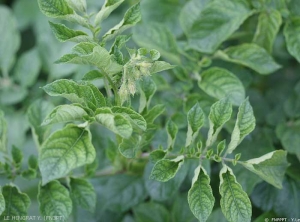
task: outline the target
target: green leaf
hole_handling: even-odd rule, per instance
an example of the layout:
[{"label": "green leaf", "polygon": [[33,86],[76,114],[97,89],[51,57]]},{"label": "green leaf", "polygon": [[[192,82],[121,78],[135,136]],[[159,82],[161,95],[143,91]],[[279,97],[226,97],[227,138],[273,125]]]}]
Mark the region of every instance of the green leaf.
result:
[{"label": "green leaf", "polygon": [[74,12],[72,8],[70,6],[67,1],[55,0],[38,0],[39,5],[40,9],[46,16],[54,18],[61,18],[65,16],[74,14]]},{"label": "green leaf", "polygon": [[32,169],[37,169],[38,167],[38,161],[36,156],[32,155],[30,155],[28,159],[28,167]]},{"label": "green leaf", "polygon": [[139,81],[139,85],[140,99],[139,111],[140,113],[144,111],[146,108],[146,111],[149,107],[151,100],[157,89],[155,82],[151,79],[153,78],[143,78],[143,80]]},{"label": "green leaf", "polygon": [[98,79],[103,78],[103,74],[102,74],[97,70],[93,70],[91,71],[90,71],[83,76],[82,79],[84,81],[92,81]]},{"label": "green leaf", "polygon": [[85,209],[90,210],[88,211],[94,212],[96,207],[96,193],[92,184],[86,180],[85,179],[75,178],[71,178],[70,182],[70,186],[71,190],[70,195],[73,201],[80,206],[81,206]]},{"label": "green leaf", "polygon": [[[30,150],[34,152],[35,145],[30,142],[33,142],[31,132],[30,134],[29,127],[30,129],[29,124],[23,109],[21,112],[21,110],[17,111],[13,111],[12,107],[5,107],[7,110],[5,117],[6,117],[8,127],[7,133],[7,135],[5,131],[5,136],[7,140],[8,144],[7,145],[7,150],[1,151],[0,149],[0,152],[4,152],[4,153],[8,154],[10,149],[12,145],[16,145],[17,147],[21,147],[27,150],[27,151]],[[6,155],[1,154],[0,157],[0,162],[3,162],[4,158]],[[28,135],[29,133],[30,137],[28,139]],[[6,143],[4,140],[4,144],[6,145]],[[0,163],[0,169],[2,164]],[[1,110],[0,112],[0,117],[1,115]],[[1,137],[0,135],[0,139],[1,141]],[[1,168],[0,171],[1,173]],[[7,182],[2,182],[5,183]]]},{"label": "green leaf", "polygon": [[169,222],[170,220],[170,215],[168,211],[165,207],[164,205],[158,203],[152,202],[148,202],[146,203],[142,203],[137,206],[133,208],[133,212],[136,220],[136,222],[146,222],[144,221],[151,222]]},{"label": "green leaf", "polygon": [[241,158],[241,153],[237,153],[239,154],[236,154],[234,160],[237,161]]},{"label": "green leaf", "polygon": [[91,136],[89,131],[83,128],[80,128],[74,125],[68,125],[63,129],[55,132],[46,140],[42,146],[40,151],[39,162],[39,166],[42,176],[43,185],[50,181],[64,176],[69,173],[73,169],[93,162],[96,156],[94,147],[91,142]]},{"label": "green leaf", "polygon": [[184,6],[181,11],[179,18],[181,26],[187,36],[189,34],[192,28],[192,27],[197,20],[201,13],[209,2],[209,0],[190,0],[192,1],[188,1]]},{"label": "green leaf", "polygon": [[[91,27],[87,18],[81,16],[76,13],[73,9],[78,10],[77,6],[85,0],[63,0],[65,1],[57,0],[38,0],[38,4],[41,11],[43,13],[47,16],[53,18],[57,18],[66,20],[70,22],[76,23],[88,29],[92,28]],[[80,3],[78,2],[81,1]]]},{"label": "green leaf", "polygon": [[50,26],[55,36],[59,41],[64,42],[68,41],[75,42],[88,42],[93,40],[84,32],[78,30],[74,30],[69,28],[62,24],[56,23],[51,22],[49,21]]},{"label": "green leaf", "polygon": [[283,181],[283,189],[279,190],[278,191],[277,196],[275,192],[271,192],[272,196],[276,195],[276,199],[273,203],[273,208],[275,212],[277,215],[281,215],[282,217],[295,218],[293,217],[299,218],[300,216],[299,208],[300,206],[299,200],[300,196],[300,182],[298,181],[293,180],[288,177]]},{"label": "green leaf", "polygon": [[229,99],[231,103],[235,105],[239,105],[245,98],[245,90],[243,85],[241,81],[232,73],[225,69],[213,67],[201,73],[201,79],[198,83],[199,87],[205,92],[209,95],[218,99],[222,99],[224,96],[228,96]]},{"label": "green leaf", "polygon": [[135,25],[139,22],[141,21],[140,3],[137,3],[129,8],[126,12],[123,19],[115,26],[108,31],[103,35],[103,40],[106,41],[107,41],[113,38],[117,35],[129,28],[133,27]]},{"label": "green leaf", "polygon": [[42,125],[47,125],[51,124],[67,122],[78,121],[83,121],[85,116],[86,118],[88,115],[88,113],[79,105],[73,104],[71,105],[61,105],[54,108],[46,117],[42,123]]},{"label": "green leaf", "polygon": [[128,138],[123,138],[121,143],[119,144],[119,148],[118,148],[120,152],[124,157],[129,158],[135,158],[136,156],[137,151],[141,148],[141,139],[142,139],[140,135],[136,134],[135,134]]},{"label": "green leaf", "polygon": [[[39,51],[42,62],[44,72],[49,74],[49,78],[54,79],[60,79],[60,78],[72,75],[77,69],[78,67],[71,65],[63,64],[65,65],[54,65],[53,62],[60,56],[70,51],[71,43],[62,44],[57,41],[50,28],[46,18],[42,14],[38,13],[38,18],[34,18],[35,30],[37,30],[33,33],[41,33],[36,36],[36,41]],[[24,6],[25,8],[30,6]],[[43,86],[46,83],[42,83]]]},{"label": "green leaf", "polygon": [[87,5],[86,0],[66,0],[70,7],[74,9],[74,10],[82,13],[86,13],[87,7]]},{"label": "green leaf", "polygon": [[160,58],[160,54],[159,51],[158,51],[154,49],[153,49],[149,51],[150,57],[153,61],[155,61],[159,59]]},{"label": "green leaf", "polygon": [[209,118],[209,129],[206,144],[207,147],[212,145],[215,141],[217,137],[217,136],[225,123],[231,118],[232,110],[232,106],[228,99],[229,98],[225,98],[221,100],[220,100],[212,105],[210,109]]},{"label": "green leaf", "polygon": [[141,6],[142,20],[145,25],[148,25],[149,22],[156,22],[162,24],[163,24],[175,35],[179,37],[182,33],[182,32],[179,21],[178,16],[181,10],[184,5],[185,1],[173,1],[149,0],[144,0],[142,1],[141,2]]},{"label": "green leaf", "polygon": [[194,21],[188,33],[187,34],[189,43],[189,47],[198,51],[205,53],[212,53],[219,47],[221,43],[228,39],[252,13],[249,6],[247,2],[242,0],[226,0],[222,1],[213,1],[207,4],[205,8],[201,12]]},{"label": "green leaf", "polygon": [[31,126],[31,129],[36,143],[38,148],[44,142],[49,135],[51,130],[49,126],[41,126],[42,123],[47,114],[53,109],[53,105],[47,101],[39,100],[34,101],[29,107],[27,111],[27,117]]},{"label": "green leaf", "polygon": [[111,109],[106,107],[107,108],[99,108],[96,110],[95,117],[97,121],[98,122],[110,130],[124,138],[128,138],[132,135],[133,130],[132,126],[130,122],[127,118],[125,118],[123,114],[113,113]]},{"label": "green leaf", "polygon": [[[1,206],[5,206],[5,210],[3,212],[1,216],[1,222],[2,221],[5,221],[5,217],[6,218],[18,217],[27,216],[28,214],[28,209],[31,203],[30,199],[27,194],[20,192],[18,188],[14,186],[10,185],[7,185],[2,188],[2,194],[4,198],[5,202],[5,204]],[[27,221],[24,219],[22,219],[18,221]],[[2,220],[3,217],[4,219],[4,220]]]},{"label": "green leaf", "polygon": [[110,52],[112,54],[116,53],[115,52],[115,49],[118,48],[118,49],[122,49],[125,45],[131,38],[132,35],[120,35],[116,37],[114,42],[111,47]]},{"label": "green leaf", "polygon": [[245,44],[234,46],[228,48],[223,51],[219,51],[220,58],[221,58],[227,61],[243,65],[252,69],[258,73],[264,75],[270,74],[276,71],[280,68],[281,68],[281,65],[277,64],[274,60],[268,53],[265,49],[255,44],[251,43],[252,44],[246,43]]},{"label": "green leaf", "polygon": [[287,48],[289,53],[299,62],[300,62],[300,52],[299,54],[300,46],[300,39],[299,35],[300,31],[300,17],[296,17],[287,21],[284,28],[284,34],[286,41]]},{"label": "green leaf", "polygon": [[290,2],[289,0],[288,7],[290,12],[292,16],[300,16],[300,5],[299,5],[297,0],[291,0]]},{"label": "green leaf", "polygon": [[[37,1],[31,1],[27,2],[22,1],[18,1],[13,4],[12,7],[14,14],[15,15],[18,22],[18,28],[23,31],[35,22],[38,15],[40,15],[40,12]],[[28,10],[24,10],[25,7]]]},{"label": "green leaf", "polygon": [[27,87],[31,86],[36,82],[39,72],[40,72],[41,64],[40,56],[39,56],[37,48],[34,48],[22,54],[17,62],[13,73],[15,77],[15,78],[23,87]]},{"label": "green leaf", "polygon": [[285,124],[281,124],[276,127],[276,132],[277,138],[279,138],[281,143],[285,150],[292,154],[295,154],[298,158],[300,161],[300,148],[299,150],[300,139],[299,135],[300,131],[300,124],[297,123],[290,125],[283,123]]},{"label": "green leaf", "polygon": [[240,164],[237,164],[233,169],[233,171],[236,177],[237,181],[239,181],[240,184],[245,192],[249,195],[251,195],[252,192],[256,185],[262,182],[262,179],[255,174],[254,173],[250,174],[245,172],[245,168]]},{"label": "green leaf", "polygon": [[19,32],[17,28],[17,23],[10,9],[5,6],[4,7],[3,4],[0,7],[0,30],[1,36],[0,47],[0,51],[3,53],[0,53],[0,68],[4,76],[8,76],[8,74],[14,62],[17,50],[19,49],[20,43],[20,36]]},{"label": "green leaf", "polygon": [[185,167],[190,165],[183,165],[181,170],[178,171],[174,178],[168,181],[163,183],[159,181],[155,180],[153,180],[149,178],[153,169],[154,164],[149,162],[146,166],[145,171],[143,177],[144,177],[145,185],[147,192],[150,196],[152,200],[159,201],[166,201],[171,199],[178,194],[181,185],[184,181],[186,177],[187,173],[187,167]]},{"label": "green leaf", "polygon": [[[149,146],[155,148],[157,147],[161,149],[165,149],[162,147],[167,147],[167,134],[166,130],[162,129],[163,128],[159,129],[158,125],[153,123],[154,124],[148,124],[148,129],[144,135],[143,136],[143,146]],[[159,120],[157,121],[158,123],[159,121]],[[170,151],[169,149],[168,151]]]},{"label": "green leaf", "polygon": [[236,221],[251,222],[252,208],[251,203],[249,199],[247,194],[243,191],[241,186],[236,180],[235,176],[230,168],[224,165],[220,172],[220,185],[219,189],[221,196],[220,202],[222,211],[229,222],[238,222]]},{"label": "green leaf", "polygon": [[172,222],[180,222],[184,221],[187,222],[197,222],[197,220],[195,217],[192,213],[189,207],[188,201],[186,197],[186,193],[179,193],[181,194],[177,195],[174,201],[172,201],[172,206],[171,210]]},{"label": "green leaf", "polygon": [[99,164],[99,160],[97,158],[90,164],[86,164],[84,167],[84,171],[86,176],[89,177],[94,176],[96,171],[98,168]]},{"label": "green leaf", "polygon": [[200,103],[196,103],[189,111],[187,114],[187,118],[189,126],[190,127],[193,134],[198,131],[203,126],[204,120],[204,114],[199,104]]},{"label": "green leaf", "polygon": [[4,105],[13,105],[19,103],[25,99],[28,94],[28,93],[27,89],[22,86],[16,85],[13,86],[15,87],[9,86],[4,86],[1,90],[0,99],[0,103]]},{"label": "green leaf", "polygon": [[213,195],[211,186],[210,185],[210,179],[205,170],[205,169],[200,166],[198,166],[195,170],[194,177],[192,182],[192,186],[189,191],[188,194],[188,199],[189,205],[191,210],[195,216],[199,221],[199,222],[203,222],[207,221],[208,218],[212,211],[214,205],[215,199]]},{"label": "green leaf", "polygon": [[249,170],[258,175],[264,180],[267,182],[280,189],[282,188],[282,181],[286,170],[289,165],[286,158],[287,152],[282,150],[278,150],[273,152],[272,152],[258,158],[252,159],[245,162],[241,162],[242,165]]},{"label": "green leaf", "polygon": [[17,167],[21,165],[23,158],[23,153],[20,149],[13,145],[11,152],[12,156],[12,157],[14,164],[16,164]]},{"label": "green leaf", "polygon": [[217,155],[220,156],[225,149],[226,147],[226,139],[222,140],[222,141],[218,143],[217,148]]},{"label": "green leaf", "polygon": [[228,153],[229,154],[241,143],[244,138],[254,130],[255,126],[255,118],[252,107],[250,104],[248,97],[240,106],[238,111],[236,123],[231,136],[231,140],[228,146],[227,154]]},{"label": "green leaf", "polygon": [[168,135],[168,149],[173,149],[174,147],[175,142],[178,131],[178,128],[176,124],[171,120],[170,119],[167,123],[166,127]]},{"label": "green leaf", "polygon": [[158,23],[146,23],[148,24],[140,25],[136,26],[133,31],[133,38],[134,40],[139,46],[147,48],[154,48],[159,51],[161,55],[165,57],[169,60],[176,64],[180,64],[180,58],[178,54],[179,51],[178,48],[175,38],[169,29],[164,24]]},{"label": "green leaf", "polygon": [[214,221],[223,222],[227,222],[227,221],[224,216],[222,212],[221,208],[216,208],[209,217],[207,221],[208,222],[216,222]]},{"label": "green leaf", "polygon": [[115,46],[112,46],[113,48],[114,49],[109,52],[115,56],[115,58],[114,56],[116,62],[119,64],[123,64],[121,65],[125,64],[125,62],[123,54],[121,50]]},{"label": "green leaf", "polygon": [[292,92],[284,103],[284,110],[288,117],[292,118],[296,118],[300,117],[300,93]]},{"label": "green leaf", "polygon": [[185,147],[188,147],[195,139],[201,127],[203,126],[204,122],[204,114],[199,104],[200,103],[196,103],[189,111],[187,115],[188,125],[188,129],[186,139]]},{"label": "green leaf", "polygon": [[264,211],[268,211],[272,209],[274,206],[275,205],[278,193],[283,191],[284,190],[280,190],[269,184],[265,182],[261,183],[259,183],[254,189],[251,195],[251,199],[253,204],[258,207]]},{"label": "green leaf", "polygon": [[160,72],[174,68],[175,66],[163,61],[155,61],[150,68],[149,71],[150,74],[154,74]]},{"label": "green leaf", "polygon": [[72,201],[69,195],[69,192],[67,188],[61,184],[56,180],[54,180],[47,184],[48,185],[42,186],[40,183],[38,194],[38,199],[40,212],[42,216],[46,217],[61,216],[63,222],[68,221],[68,218],[71,213],[72,209]]},{"label": "green leaf", "polygon": [[184,156],[179,156],[176,158],[171,160],[165,159],[163,159],[157,162],[156,163],[153,168],[151,174],[149,178],[153,180],[156,180],[161,182],[165,182],[173,178],[176,174],[180,168],[184,161]]},{"label": "green leaf", "polygon": [[273,47],[274,41],[282,23],[281,13],[275,10],[271,10],[269,11],[265,11],[260,14],[257,28],[254,37],[253,42],[262,47],[265,48],[268,53],[272,53],[272,49]]},{"label": "green leaf", "polygon": [[147,123],[150,124],[148,123],[153,123],[156,118],[162,114],[165,110],[165,105],[163,104],[160,104],[156,105],[146,113],[146,115],[144,116]]},{"label": "green leaf", "polygon": [[166,151],[165,151],[161,149],[156,149],[158,150],[155,150],[150,153],[150,159],[152,163],[155,163],[162,159],[166,156]]},{"label": "green leaf", "polygon": [[105,0],[105,1],[101,9],[97,14],[94,21],[96,26],[98,25],[112,13],[118,6],[124,2],[124,0]]},{"label": "green leaf", "polygon": [[105,72],[109,74],[115,74],[122,71],[122,66],[120,65],[112,59],[112,57],[106,49],[95,43],[89,42],[81,42],[73,47],[72,52],[72,54],[67,54],[63,56],[58,60],[57,59],[56,63],[64,63],[81,64],[92,65],[98,67],[103,72]]},{"label": "green leaf", "polygon": [[88,82],[84,82],[85,84],[89,86],[92,91],[96,101],[96,106],[99,107],[106,106],[106,99],[100,91],[99,88],[98,88],[94,85]]},{"label": "green leaf", "polygon": [[97,206],[101,206],[101,209],[108,209],[114,212],[125,212],[131,209],[131,208],[144,201],[147,196],[147,192],[145,188],[144,182],[142,178],[138,176],[122,174],[118,174],[120,175],[115,175],[107,177],[102,177],[102,184],[98,177],[94,181],[94,186],[97,193]]},{"label": "green leaf", "polygon": [[63,97],[67,99],[73,103],[78,103],[86,106],[94,110],[99,107],[102,107],[106,105],[105,99],[103,95],[101,94],[99,90],[95,90],[91,83],[83,82],[79,82],[77,83],[72,80],[62,79],[53,82],[43,87],[44,90],[48,95],[53,96],[59,96]]},{"label": "green leaf", "polygon": [[251,196],[251,199],[254,204],[265,212],[271,210],[281,217],[294,218],[294,217],[299,218],[300,216],[299,208],[300,206],[299,200],[300,196],[300,185],[299,181],[294,180],[289,177],[286,177],[283,182],[283,189],[278,189],[274,187],[267,183],[261,183],[255,187],[254,191]]},{"label": "green leaf", "polygon": [[111,108],[112,112],[116,114],[121,114],[136,126],[140,129],[144,131],[147,129],[147,123],[143,116],[142,116],[138,113],[131,109],[126,107],[122,107],[116,106]]},{"label": "green leaf", "polygon": [[291,1],[279,0],[252,0],[252,5],[259,10],[267,9],[268,10],[276,10],[280,11],[283,17],[288,17],[289,13],[287,6],[287,3]]},{"label": "green leaf", "polygon": [[0,112],[0,150],[2,151],[6,151],[7,149],[7,124],[5,120],[3,111],[1,109]]},{"label": "green leaf", "polygon": [[37,171],[33,169],[26,169],[28,170],[23,171],[21,175],[23,178],[30,180],[35,179],[37,176]]}]

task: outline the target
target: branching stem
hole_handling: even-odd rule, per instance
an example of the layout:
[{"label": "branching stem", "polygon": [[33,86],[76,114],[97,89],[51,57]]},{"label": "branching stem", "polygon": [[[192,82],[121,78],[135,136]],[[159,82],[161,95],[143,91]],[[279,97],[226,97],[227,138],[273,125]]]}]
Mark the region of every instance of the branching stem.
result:
[{"label": "branching stem", "polygon": [[115,100],[115,104],[118,106],[122,105],[121,104],[120,96],[119,96],[117,87],[116,86],[110,77],[104,70],[99,67],[98,67],[101,71],[101,72],[103,75],[105,79],[104,83],[105,85],[106,90],[110,89],[108,88],[112,88],[112,89],[114,93]]}]

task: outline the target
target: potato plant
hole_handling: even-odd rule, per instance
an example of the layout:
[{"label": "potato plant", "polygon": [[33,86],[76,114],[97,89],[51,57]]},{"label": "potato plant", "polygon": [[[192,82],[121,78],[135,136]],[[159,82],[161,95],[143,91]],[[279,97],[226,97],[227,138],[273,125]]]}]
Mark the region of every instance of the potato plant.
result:
[{"label": "potato plant", "polygon": [[18,0],[10,2],[4,1],[0,6],[0,74],[0,221],[54,221],[170,222],[217,221],[244,222],[274,221],[278,218],[300,220],[300,170],[300,79],[298,74],[300,58],[300,3],[296,0],[176,0],[107,0],[103,1],[87,0]]}]

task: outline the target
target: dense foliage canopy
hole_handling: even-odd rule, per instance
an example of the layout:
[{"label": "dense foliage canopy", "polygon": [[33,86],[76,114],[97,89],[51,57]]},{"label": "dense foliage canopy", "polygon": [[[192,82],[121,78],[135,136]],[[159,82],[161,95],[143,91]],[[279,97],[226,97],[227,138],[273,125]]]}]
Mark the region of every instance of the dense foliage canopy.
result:
[{"label": "dense foliage canopy", "polygon": [[13,0],[0,0],[0,221],[52,220],[82,222],[100,221],[123,222],[226,222],[258,222],[277,218],[300,219],[300,74],[300,0],[141,0]]}]

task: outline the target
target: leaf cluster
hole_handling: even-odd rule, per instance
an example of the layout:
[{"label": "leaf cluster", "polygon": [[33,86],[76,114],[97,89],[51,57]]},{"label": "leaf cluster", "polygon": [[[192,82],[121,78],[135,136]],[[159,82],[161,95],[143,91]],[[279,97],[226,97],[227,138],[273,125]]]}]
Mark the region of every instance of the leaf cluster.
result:
[{"label": "leaf cluster", "polygon": [[298,0],[142,0],[106,0],[100,1],[78,0],[40,0],[36,1],[13,1],[11,8],[0,4],[0,176],[0,221],[12,216],[26,216],[30,212],[52,219],[58,215],[64,221],[134,221],[138,222],[227,221],[257,221],[279,217],[300,217],[299,213],[300,121],[300,79],[298,74],[300,58],[300,41],[298,33],[300,29],[300,10]]}]

